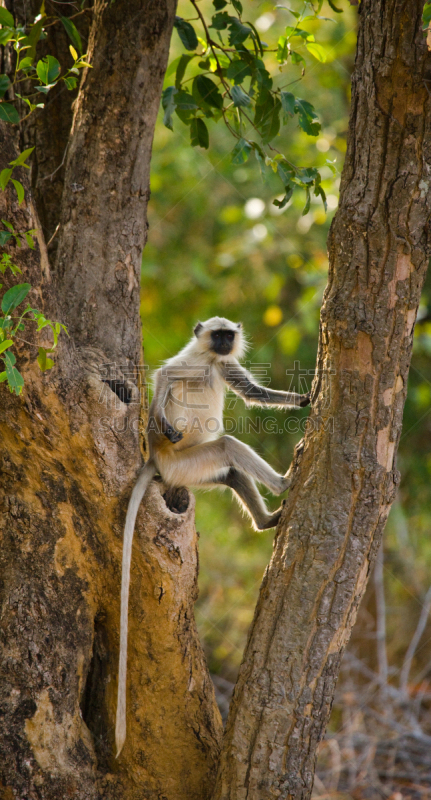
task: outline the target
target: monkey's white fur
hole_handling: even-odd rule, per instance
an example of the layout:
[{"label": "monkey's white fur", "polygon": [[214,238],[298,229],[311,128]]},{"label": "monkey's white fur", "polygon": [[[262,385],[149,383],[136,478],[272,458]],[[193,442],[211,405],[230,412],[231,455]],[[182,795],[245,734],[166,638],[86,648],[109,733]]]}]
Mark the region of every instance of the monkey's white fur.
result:
[{"label": "monkey's white fur", "polygon": [[139,505],[154,475],[159,472],[167,487],[202,486],[209,488],[228,486],[233,489],[244,508],[251,516],[257,529],[273,527],[277,524],[281,510],[270,513],[256,487],[256,481],[265,485],[277,496],[290,486],[289,473],[282,477],[248,446],[223,433],[223,414],[224,396],[227,386],[241,396],[247,404],[289,408],[303,406],[309,403],[308,395],[277,391],[258,386],[252,376],[238,364],[247,347],[240,323],[234,323],[224,318],[215,317],[196,326],[194,337],[176,356],[168,360],[155,376],[155,389],[149,417],[148,434],[150,457],[140,473],[130,499],[125,524],[122,567],[120,644],[117,713],[115,738],[118,758],[126,737],[126,696],[128,601],[133,533]]}]

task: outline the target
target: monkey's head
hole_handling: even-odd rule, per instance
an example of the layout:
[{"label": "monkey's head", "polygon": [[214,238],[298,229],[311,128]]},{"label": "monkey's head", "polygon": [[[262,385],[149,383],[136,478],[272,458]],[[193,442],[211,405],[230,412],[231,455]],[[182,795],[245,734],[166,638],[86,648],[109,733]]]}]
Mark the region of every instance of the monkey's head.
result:
[{"label": "monkey's head", "polygon": [[232,354],[237,358],[242,358],[246,345],[242,330],[242,323],[234,323],[224,318],[214,317],[202,323],[198,322],[194,329],[194,333],[202,351],[209,351],[222,358]]}]

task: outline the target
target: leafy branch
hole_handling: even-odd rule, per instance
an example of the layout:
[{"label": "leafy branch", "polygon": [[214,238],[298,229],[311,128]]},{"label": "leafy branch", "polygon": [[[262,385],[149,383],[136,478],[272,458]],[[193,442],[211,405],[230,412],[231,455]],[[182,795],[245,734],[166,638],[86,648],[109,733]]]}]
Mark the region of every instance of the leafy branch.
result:
[{"label": "leafy branch", "polygon": [[[62,330],[67,333],[66,327],[58,322],[53,322],[45,317],[42,312],[27,305],[18,317],[12,314],[24,302],[31,288],[31,284],[23,283],[12,286],[2,297],[0,323],[0,359],[4,362],[5,370],[0,373],[0,382],[7,382],[11,392],[19,395],[22,391],[24,384],[24,379],[15,366],[16,356],[10,351],[16,341],[20,339],[18,334],[25,329],[25,322],[37,322],[36,333],[47,327],[50,327],[53,337],[53,343],[51,347],[47,348],[39,346],[37,361],[41,370],[45,371],[51,368],[55,363],[48,356],[57,346],[59,334]],[[6,267],[20,271],[16,265],[0,264],[0,269],[4,274]]]},{"label": "leafy branch", "polygon": [[[305,27],[307,22],[318,19],[329,19],[319,16],[324,0],[319,0],[315,5],[305,2],[301,13],[283,6],[294,18],[295,24],[286,26],[284,35],[280,36],[272,48],[262,41],[256,28],[251,22],[243,20],[243,8],[240,0],[213,0],[214,12],[209,23],[205,19],[196,0],[190,0],[202,28],[202,37],[198,36],[190,21],[176,16],[175,27],[183,45],[188,52],[173,61],[166,72],[167,78],[175,72],[175,84],[165,88],[162,95],[165,125],[173,131],[173,113],[190,128],[191,146],[209,147],[208,120],[218,121],[222,119],[236,142],[232,152],[232,163],[244,164],[253,151],[264,177],[268,167],[280,178],[285,193],[282,200],[273,203],[283,209],[297,187],[305,190],[306,200],[303,214],[308,213],[312,194],[321,198],[326,211],[326,198],[317,167],[300,167],[294,164],[273,145],[282,127],[294,119],[308,136],[319,136],[321,126],[316,111],[311,103],[277,87],[265,64],[266,53],[274,53],[281,72],[288,64],[300,69],[302,78],[307,63],[300,51],[304,49],[322,64],[326,59],[325,49]],[[329,7],[338,14],[340,10],[329,0]],[[186,77],[187,70],[194,66],[192,77]],[[333,165],[327,164],[334,171]]]},{"label": "leafy branch", "polygon": [[[72,19],[61,16],[57,18],[46,16],[43,2],[41,12],[27,32],[24,27],[15,24],[13,16],[7,9],[0,7],[0,45],[9,46],[15,53],[15,66],[12,75],[0,74],[0,121],[17,125],[36,110],[44,107],[43,98],[62,80],[69,91],[76,88],[80,70],[90,66],[82,52],[81,37]],[[59,334],[68,331],[63,324],[47,319],[42,312],[27,305],[17,317],[14,312],[21,307],[31,288],[29,283],[17,283],[7,290],[1,298],[0,331],[0,358],[5,368],[0,374],[0,383],[6,382],[11,392],[20,395],[25,381],[16,366],[16,357],[12,350],[17,341],[25,341],[19,334],[25,330],[27,324],[36,323],[36,334],[49,327],[53,340],[51,347],[38,346],[37,361],[42,372],[49,369],[55,364],[49,356],[57,346]],[[36,50],[39,40],[46,37],[45,29],[58,22],[62,23],[71,42],[69,50],[73,60],[72,66],[62,69],[58,60],[50,55],[37,60]],[[9,182],[13,183],[20,206],[24,199],[25,193],[23,184],[12,175],[17,168],[29,168],[27,161],[35,147],[29,147],[0,172],[0,190],[5,191]],[[34,229],[18,233],[10,221],[2,219],[3,227],[0,231],[0,247],[12,244],[20,248],[24,239],[29,248],[34,249]],[[0,272],[4,274],[9,269],[14,277],[22,270],[13,262],[11,253],[2,252],[0,259]],[[20,109],[12,102],[16,97],[21,102],[21,106],[27,107],[25,116],[20,116]],[[23,84],[25,90],[16,91],[18,84]]]}]

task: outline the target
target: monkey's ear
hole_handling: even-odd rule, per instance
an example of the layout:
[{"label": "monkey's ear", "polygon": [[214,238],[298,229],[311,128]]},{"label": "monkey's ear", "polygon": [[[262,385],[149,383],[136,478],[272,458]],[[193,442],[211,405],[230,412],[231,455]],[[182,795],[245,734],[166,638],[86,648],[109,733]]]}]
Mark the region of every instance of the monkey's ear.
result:
[{"label": "monkey's ear", "polygon": [[242,329],[242,324],[241,322],[237,324],[237,328],[240,329]]},{"label": "monkey's ear", "polygon": [[197,338],[199,334],[203,327],[202,323],[198,322],[194,329],[194,333]]}]

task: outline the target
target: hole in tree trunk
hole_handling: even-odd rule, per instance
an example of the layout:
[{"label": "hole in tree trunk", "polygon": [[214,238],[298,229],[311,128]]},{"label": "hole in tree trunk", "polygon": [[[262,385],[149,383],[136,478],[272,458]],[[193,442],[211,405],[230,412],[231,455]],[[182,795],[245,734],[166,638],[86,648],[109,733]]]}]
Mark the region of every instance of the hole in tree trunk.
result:
[{"label": "hole in tree trunk", "polygon": [[93,652],[81,701],[80,706],[83,719],[92,734],[99,769],[103,771],[109,771],[109,765],[112,759],[113,743],[109,736],[110,727],[106,704],[106,687],[108,679],[109,663],[109,649],[107,632],[104,625],[105,621],[103,615],[98,615],[95,620],[94,627],[94,633]]},{"label": "hole in tree trunk", "polygon": [[184,486],[179,488],[171,488],[167,490],[163,497],[167,506],[172,512],[180,514],[184,513],[188,509],[189,503],[189,495],[188,491]]},{"label": "hole in tree trunk", "polygon": [[106,379],[102,381],[107,384],[110,388],[117,396],[123,403],[128,404],[132,401],[132,391],[125,384],[125,383],[119,380],[110,379]]}]

